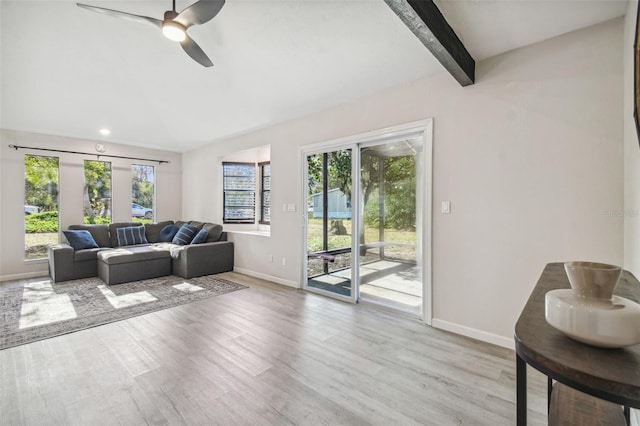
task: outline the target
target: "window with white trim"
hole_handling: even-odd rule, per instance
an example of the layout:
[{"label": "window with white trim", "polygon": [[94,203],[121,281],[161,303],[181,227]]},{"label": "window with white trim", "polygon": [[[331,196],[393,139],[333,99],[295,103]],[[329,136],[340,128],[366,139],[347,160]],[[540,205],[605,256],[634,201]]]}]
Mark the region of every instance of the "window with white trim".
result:
[{"label": "window with white trim", "polygon": [[271,177],[270,168],[270,162],[263,162],[258,164],[261,178],[260,185],[261,198],[260,199],[260,219],[259,223],[261,224],[270,225],[270,181]]},{"label": "window with white trim", "polygon": [[256,175],[256,163],[223,162],[223,223],[255,224]]},{"label": "window with white trim", "polygon": [[59,157],[53,157],[24,154],[25,174],[24,215],[25,231],[25,260],[47,258],[47,246],[58,242],[59,219],[58,208],[59,182]]},{"label": "window with white trim", "polygon": [[112,192],[111,194],[112,182],[112,166],[111,162],[102,161],[84,160],[84,178],[83,200],[84,224],[110,224],[112,217],[111,212]]},{"label": "window with white trim", "polygon": [[154,221],[155,213],[154,201],[155,199],[155,190],[154,186],[155,178],[155,166],[138,164],[132,164],[132,222],[150,223]]}]

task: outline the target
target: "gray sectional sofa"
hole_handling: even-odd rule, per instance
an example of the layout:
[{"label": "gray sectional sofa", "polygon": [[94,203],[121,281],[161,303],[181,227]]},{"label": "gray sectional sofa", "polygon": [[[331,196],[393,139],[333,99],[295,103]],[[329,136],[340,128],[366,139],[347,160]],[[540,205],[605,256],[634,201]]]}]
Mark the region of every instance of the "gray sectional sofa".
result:
[{"label": "gray sectional sofa", "polygon": [[[233,270],[234,258],[234,249],[233,242],[227,241],[227,234],[222,229],[222,225],[193,221],[166,221],[158,223],[144,225],[144,231],[148,244],[139,244],[122,246],[118,244],[118,229],[135,226],[142,226],[142,223],[113,223],[109,225],[71,225],[68,230],[84,230],[89,232],[98,247],[75,250],[70,244],[64,243],[51,245],[48,250],[49,273],[53,283],[76,279],[99,276],[109,285],[172,274],[187,278],[219,273]],[[204,229],[208,231],[206,241],[199,244],[180,245],[161,241],[161,231],[168,225],[175,225],[179,228],[186,223],[199,230]]]}]

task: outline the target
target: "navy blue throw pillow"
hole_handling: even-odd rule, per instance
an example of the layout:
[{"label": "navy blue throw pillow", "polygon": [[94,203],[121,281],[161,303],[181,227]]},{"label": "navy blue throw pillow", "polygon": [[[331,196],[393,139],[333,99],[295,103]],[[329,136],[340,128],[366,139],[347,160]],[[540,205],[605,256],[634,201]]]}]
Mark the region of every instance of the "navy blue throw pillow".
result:
[{"label": "navy blue throw pillow", "polygon": [[158,238],[158,242],[171,242],[178,231],[179,229],[176,225],[170,224],[161,229]]},{"label": "navy blue throw pillow", "polygon": [[98,245],[89,231],[85,230],[67,230],[63,232],[69,244],[73,247],[74,251],[78,250],[94,248],[98,248]]},{"label": "navy blue throw pillow", "polygon": [[193,239],[198,231],[196,227],[186,224],[184,224],[173,238],[172,243],[178,245],[188,245]]},{"label": "navy blue throw pillow", "polygon": [[190,244],[200,244],[206,242],[208,235],[208,231],[205,229],[201,229],[196,235],[193,239]]},{"label": "navy blue throw pillow", "polygon": [[144,226],[137,226],[135,227],[125,227],[117,228],[117,237],[119,246],[123,246],[143,244],[148,244],[145,233],[145,229]]}]

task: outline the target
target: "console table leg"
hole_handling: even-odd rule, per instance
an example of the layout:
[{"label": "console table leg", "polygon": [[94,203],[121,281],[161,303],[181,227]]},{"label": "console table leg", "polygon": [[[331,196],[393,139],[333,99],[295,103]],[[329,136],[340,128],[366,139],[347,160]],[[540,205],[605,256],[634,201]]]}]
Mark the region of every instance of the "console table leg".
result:
[{"label": "console table leg", "polygon": [[551,378],[549,377],[547,377],[548,384],[548,388],[547,397],[548,395],[547,403],[548,413],[549,413],[551,401],[552,392],[553,388],[553,382]]},{"label": "console table leg", "polygon": [[626,406],[623,407],[624,417],[627,425],[631,425],[630,418],[630,407]]},{"label": "console table leg", "polygon": [[516,354],[516,366],[517,406],[517,426],[526,426],[527,422],[527,402],[526,363],[520,356]]}]

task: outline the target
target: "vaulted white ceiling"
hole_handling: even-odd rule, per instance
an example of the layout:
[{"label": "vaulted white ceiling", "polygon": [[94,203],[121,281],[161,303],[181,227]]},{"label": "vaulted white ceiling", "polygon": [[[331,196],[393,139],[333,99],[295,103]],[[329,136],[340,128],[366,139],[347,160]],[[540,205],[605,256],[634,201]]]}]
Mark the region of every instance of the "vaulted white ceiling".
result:
[{"label": "vaulted white ceiling", "polygon": [[[228,0],[218,16],[204,25],[190,28],[189,33],[215,63],[213,68],[204,68],[189,58],[178,45],[164,38],[156,28],[87,11],[68,1],[1,0],[0,5],[1,23],[0,92],[0,128],[108,141],[178,151],[183,151],[350,101],[383,89],[445,70],[382,0]],[[532,43],[624,15],[628,2],[615,0],[441,0],[435,2],[476,61]],[[163,12],[171,8],[171,1],[113,1],[81,0],[85,3],[162,19]],[[104,126],[113,131],[106,139],[97,133]],[[178,0],[176,9],[181,10],[193,2]]]}]

